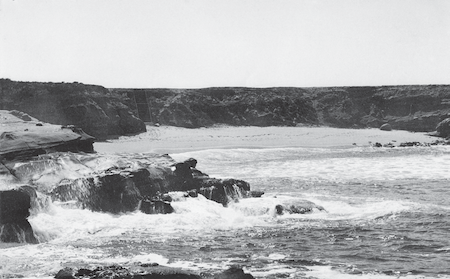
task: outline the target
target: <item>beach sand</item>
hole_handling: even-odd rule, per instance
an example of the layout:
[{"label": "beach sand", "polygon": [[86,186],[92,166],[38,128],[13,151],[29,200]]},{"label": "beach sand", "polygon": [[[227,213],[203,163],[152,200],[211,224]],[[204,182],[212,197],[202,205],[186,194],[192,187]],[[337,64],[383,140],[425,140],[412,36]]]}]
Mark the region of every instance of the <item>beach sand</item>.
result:
[{"label": "beach sand", "polygon": [[403,142],[413,142],[430,143],[435,141],[439,138],[429,136],[424,133],[414,133],[406,131],[382,131],[378,129],[344,129],[325,127],[234,127],[226,126],[192,129],[167,126],[156,127],[148,125],[146,133],[128,137],[124,137],[106,142],[98,142],[94,144],[95,151],[106,153],[120,153],[125,152],[138,153],[143,152],[168,153],[167,154],[210,149],[233,148],[261,148],[294,147],[337,147],[368,146],[377,142],[384,144],[391,143],[396,146]]}]

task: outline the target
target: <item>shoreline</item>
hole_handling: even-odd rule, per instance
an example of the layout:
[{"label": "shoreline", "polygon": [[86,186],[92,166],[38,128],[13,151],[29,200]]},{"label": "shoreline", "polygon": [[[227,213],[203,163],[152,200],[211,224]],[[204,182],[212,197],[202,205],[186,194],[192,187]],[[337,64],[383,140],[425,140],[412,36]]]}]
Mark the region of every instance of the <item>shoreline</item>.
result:
[{"label": "shoreline", "polygon": [[370,146],[378,142],[382,144],[391,143],[394,147],[404,142],[432,143],[440,139],[423,133],[417,133],[400,130],[384,131],[372,128],[366,129],[356,129],[321,127],[283,127],[277,126],[267,127],[245,126],[217,126],[206,128],[185,128],[170,126],[147,126],[147,132],[133,136],[123,136],[118,139],[94,143],[94,149],[101,153],[143,153],[148,152],[169,154],[212,149],[229,149],[290,148],[348,148],[357,146],[361,147]]}]

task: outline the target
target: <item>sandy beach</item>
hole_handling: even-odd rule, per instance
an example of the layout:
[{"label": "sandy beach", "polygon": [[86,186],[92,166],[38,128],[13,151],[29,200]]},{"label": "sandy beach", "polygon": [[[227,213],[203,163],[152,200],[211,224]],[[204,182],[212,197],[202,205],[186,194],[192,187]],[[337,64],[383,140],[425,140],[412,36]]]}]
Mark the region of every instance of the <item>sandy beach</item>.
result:
[{"label": "sandy beach", "polygon": [[106,142],[98,142],[94,144],[95,151],[109,153],[136,152],[177,153],[197,150],[230,148],[266,148],[289,147],[337,147],[368,146],[377,142],[384,144],[390,143],[397,145],[403,142],[414,142],[429,143],[437,140],[438,138],[429,136],[424,133],[414,133],[406,131],[382,131],[378,129],[344,129],[324,127],[233,127],[225,126],[195,129],[166,126],[156,127],[148,125],[146,133],[128,137],[124,137]]}]

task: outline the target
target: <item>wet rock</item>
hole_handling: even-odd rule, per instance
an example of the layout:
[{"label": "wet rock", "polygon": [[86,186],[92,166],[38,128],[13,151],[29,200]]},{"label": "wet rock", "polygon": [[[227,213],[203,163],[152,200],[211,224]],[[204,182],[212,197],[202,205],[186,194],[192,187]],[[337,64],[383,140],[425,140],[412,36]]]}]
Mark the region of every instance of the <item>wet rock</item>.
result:
[{"label": "wet rock", "polygon": [[233,266],[219,274],[216,275],[212,278],[217,279],[251,279],[255,278],[250,274],[248,273],[244,273],[243,269],[239,267],[235,266]]},{"label": "wet rock", "polygon": [[139,190],[142,196],[146,196],[151,197],[156,196],[160,193],[166,193],[171,190],[171,185],[173,178],[173,172],[169,167],[154,165],[145,168],[139,169],[132,172],[130,176],[136,186]]},{"label": "wet rock", "polygon": [[98,200],[93,207],[95,207],[100,211],[116,213],[133,211],[137,209],[138,207],[141,196],[139,191],[132,181],[132,180],[127,177],[120,174],[114,173],[99,177],[99,181],[96,188],[94,199]]},{"label": "wet rock", "polygon": [[118,265],[104,266],[98,267],[94,269],[90,269],[82,268],[75,272],[72,268],[64,268],[57,273],[55,277],[57,279],[74,279],[81,278],[85,279],[92,278],[108,278],[147,279],[171,279],[175,278],[180,279],[202,279],[198,274],[188,271],[176,268],[172,268],[161,266],[157,264],[143,264],[138,266],[123,267]]},{"label": "wet rock", "polygon": [[20,188],[15,190],[0,191],[0,240],[3,242],[19,242],[36,243],[38,242],[31,226],[27,219],[30,213],[29,212],[31,205],[31,199],[30,195],[36,195],[36,193],[31,191],[29,188],[23,189]]},{"label": "wet rock", "polygon": [[236,202],[241,198],[249,197],[250,185],[246,182],[241,180],[229,179],[222,180],[220,179],[208,178],[200,181],[202,187],[197,191],[208,199],[215,201],[222,204],[222,205],[227,206],[229,202],[233,201]]},{"label": "wet rock", "polygon": [[264,196],[264,191],[257,191],[253,190],[255,191],[250,191],[250,196],[256,198],[258,198],[262,196],[263,194]]},{"label": "wet rock", "polygon": [[[197,177],[193,176],[192,172],[201,172],[194,168],[197,160],[191,159],[181,163],[173,163],[173,158],[160,156],[148,159],[147,163],[143,163],[144,158],[130,158],[129,164],[118,166],[102,171],[97,171],[89,176],[75,179],[65,179],[59,182],[51,192],[52,199],[64,202],[75,201],[82,207],[95,211],[99,211],[115,213],[128,212],[140,209],[143,213],[154,214],[166,214],[174,211],[170,204],[171,200],[170,192],[184,191],[187,196],[196,197],[199,193],[210,199],[226,206],[231,201],[237,201],[241,198],[250,197],[250,185],[245,181],[233,179],[217,179],[204,175]],[[26,180],[33,176],[25,165],[21,165],[19,174],[21,178]],[[90,161],[89,156],[97,157],[101,155],[83,155],[83,160]],[[44,167],[52,162],[40,162]],[[33,164],[29,167],[35,168],[40,164]],[[142,167],[135,170],[136,164]],[[71,160],[77,162],[76,158]]]},{"label": "wet rock", "polygon": [[67,267],[63,269],[62,269],[55,275],[55,279],[75,279],[75,271],[71,268]]},{"label": "wet rock", "polygon": [[166,214],[173,213],[174,211],[173,207],[171,206],[170,202],[161,201],[157,200],[153,201],[149,200],[143,200],[141,203],[140,207],[140,211],[147,214]]},{"label": "wet rock", "polygon": [[317,205],[314,203],[309,201],[303,200],[299,200],[295,201],[291,201],[282,203],[275,206],[275,212],[279,215],[281,215],[285,213],[294,214],[302,214],[311,213],[315,210],[320,211],[325,211],[325,209],[321,206]]},{"label": "wet rock", "polygon": [[198,197],[198,193],[197,190],[193,189],[195,190],[190,190],[187,192],[187,196],[195,198]]}]

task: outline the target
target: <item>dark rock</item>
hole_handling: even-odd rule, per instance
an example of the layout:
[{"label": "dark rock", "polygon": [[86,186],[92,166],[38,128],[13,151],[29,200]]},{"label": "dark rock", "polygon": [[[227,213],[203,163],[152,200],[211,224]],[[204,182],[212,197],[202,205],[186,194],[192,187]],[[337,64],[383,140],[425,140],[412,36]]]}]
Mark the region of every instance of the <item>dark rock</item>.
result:
[{"label": "dark rock", "polygon": [[392,131],[392,126],[390,124],[386,123],[386,124],[381,125],[380,130],[387,131]]},{"label": "dark rock", "polygon": [[65,268],[59,271],[55,277],[57,279],[70,279],[105,278],[142,279],[201,279],[201,277],[195,273],[176,268],[172,268],[161,266],[157,264],[142,264],[138,266],[131,266],[126,268],[118,265],[104,266],[93,269],[87,269],[83,268],[75,272],[70,268]]},{"label": "dark rock", "polygon": [[189,190],[187,193],[188,196],[191,197],[195,198],[198,197],[198,193],[197,190],[193,189],[195,190]]},{"label": "dark rock", "polygon": [[419,142],[403,142],[399,144],[399,147],[409,147],[419,146],[423,145]]},{"label": "dark rock", "polygon": [[[250,197],[250,185],[245,181],[233,179],[221,179],[209,178],[206,174],[195,178],[191,172],[198,171],[192,167],[196,165],[196,160],[192,159],[181,163],[173,164],[173,159],[167,156],[158,156],[145,163],[138,161],[142,168],[133,170],[125,166],[111,168],[102,172],[97,172],[91,176],[72,180],[66,179],[60,182],[51,192],[52,199],[64,202],[76,200],[83,208],[99,211],[117,213],[133,211],[139,209],[144,213],[153,214],[166,214],[174,211],[170,203],[172,199],[169,192],[178,191],[186,191],[186,196],[197,197],[198,193],[225,206],[231,201],[237,201],[241,198]],[[15,171],[20,179],[27,180],[33,174],[28,171],[27,164],[21,166],[19,171]],[[91,160],[88,155],[83,155],[84,160]],[[169,166],[177,166],[173,172]],[[52,161],[40,163],[46,165]],[[33,164],[34,169],[39,164]]]},{"label": "dark rock", "polygon": [[55,276],[56,279],[75,279],[75,271],[71,268],[67,267],[65,268],[60,270]]},{"label": "dark rock", "polygon": [[57,187],[51,193],[53,200],[66,201],[76,200],[84,207],[94,211],[98,211],[114,213],[129,212],[138,209],[142,196],[130,177],[125,174],[117,173],[106,173],[98,176],[78,179],[71,181],[70,180],[64,181]]},{"label": "dark rock", "polygon": [[160,193],[166,193],[171,190],[170,186],[173,179],[173,172],[169,167],[153,165],[134,171],[130,176],[134,183],[139,190],[142,196],[152,197],[156,196]]},{"label": "dark rock", "polygon": [[214,275],[214,279],[251,279],[255,278],[250,274],[246,273],[245,274],[242,268],[234,266],[233,266],[219,274]]},{"label": "dark rock", "polygon": [[200,180],[201,186],[199,190],[197,191],[208,199],[215,201],[222,204],[222,205],[227,206],[230,201],[234,201],[236,202],[241,198],[249,196],[250,186],[247,182],[241,180],[229,179],[224,180],[212,178]]},{"label": "dark rock", "polygon": [[116,213],[133,211],[137,209],[138,207],[141,196],[139,190],[135,186],[131,179],[120,174],[115,173],[109,174],[99,177],[99,184],[97,185],[94,199],[99,201],[92,206],[97,208],[100,211]]},{"label": "dark rock", "polygon": [[263,194],[264,196],[264,192],[262,191],[258,191],[252,190],[254,191],[250,191],[250,196],[256,198],[258,198],[262,196]]},{"label": "dark rock", "polygon": [[169,202],[159,201],[158,200],[154,201],[147,200],[143,200],[141,203],[140,209],[143,213],[150,214],[166,214],[173,213],[174,209],[173,208]]},{"label": "dark rock", "polygon": [[162,194],[161,196],[161,200],[165,202],[169,202],[169,203],[173,201],[172,197],[168,194]]},{"label": "dark rock", "polygon": [[285,213],[285,212],[291,214],[302,214],[311,213],[315,210],[321,211],[325,211],[325,209],[321,206],[317,205],[314,203],[309,201],[303,200],[292,200],[294,201],[285,202],[281,204],[275,206],[275,210],[278,215],[281,215]]},{"label": "dark rock", "polygon": [[[30,213],[29,212],[31,205],[31,191],[29,188],[21,189],[14,190],[0,191],[0,240],[3,242],[19,242],[36,243],[38,242],[31,226],[27,219]],[[33,194],[36,195],[35,191]]]},{"label": "dark rock", "polygon": [[436,134],[437,136],[446,138],[450,136],[450,118],[447,118],[438,123],[438,124],[436,127]]}]

